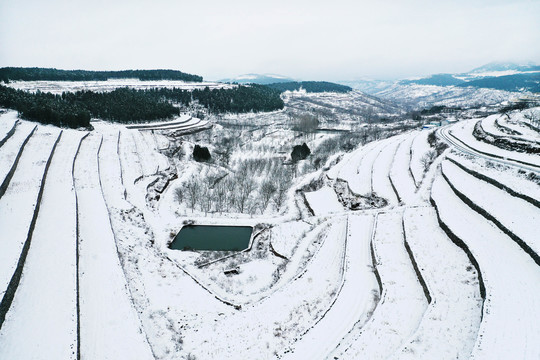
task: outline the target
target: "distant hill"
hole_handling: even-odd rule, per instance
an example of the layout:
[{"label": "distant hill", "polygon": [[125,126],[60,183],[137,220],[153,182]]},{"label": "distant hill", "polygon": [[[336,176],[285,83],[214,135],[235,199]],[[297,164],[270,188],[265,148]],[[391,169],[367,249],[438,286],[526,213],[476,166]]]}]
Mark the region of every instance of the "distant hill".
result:
[{"label": "distant hill", "polygon": [[301,89],[301,88],[310,93],[326,92],[330,92],[345,93],[353,90],[351,87],[334,83],[322,81],[304,81],[300,82],[287,82],[268,84],[267,86],[278,90],[282,92],[287,91],[292,91]]},{"label": "distant hill", "polygon": [[140,80],[177,80],[193,82],[202,82],[203,78],[201,76],[184,73],[176,70],[134,70],[112,71],[98,71],[76,70],[63,70],[52,68],[39,68],[5,67],[0,69],[0,80],[5,82],[18,80],[27,81],[45,80],[46,81],[104,81],[109,79],[128,78],[136,78]]},{"label": "distant hill", "polygon": [[363,79],[358,79],[354,80],[339,81],[340,84],[347,85],[353,88],[361,91],[368,94],[374,94],[384,90],[394,85],[395,81],[385,80]]},{"label": "distant hill", "polygon": [[535,73],[526,73],[494,77],[488,77],[466,82],[459,85],[463,87],[468,86],[483,88],[487,88],[510,91],[520,91],[524,90],[534,92],[540,92],[540,71]]},{"label": "distant hill", "polygon": [[264,85],[283,82],[289,82],[294,81],[294,79],[287,77],[279,75],[273,74],[244,74],[233,78],[218,80],[221,82],[244,84],[252,83]]},{"label": "distant hill", "polygon": [[465,82],[464,80],[456,78],[451,74],[436,74],[429,77],[415,80],[402,80],[401,83],[404,84],[414,84],[425,85],[446,86],[459,85]]},{"label": "distant hill", "polygon": [[540,71],[540,66],[535,65],[534,63],[522,64],[518,64],[510,62],[493,62],[474,69],[469,72],[471,74],[485,73],[492,72],[498,72],[511,71],[511,70],[519,72],[530,71]]},{"label": "distant hill", "polygon": [[400,85],[433,85],[443,87],[451,86],[484,88],[508,91],[523,91],[540,92],[540,67],[531,63],[524,65],[509,63],[495,62],[473,69],[470,73],[452,74],[436,74],[425,78],[410,80],[402,80],[397,83]]}]

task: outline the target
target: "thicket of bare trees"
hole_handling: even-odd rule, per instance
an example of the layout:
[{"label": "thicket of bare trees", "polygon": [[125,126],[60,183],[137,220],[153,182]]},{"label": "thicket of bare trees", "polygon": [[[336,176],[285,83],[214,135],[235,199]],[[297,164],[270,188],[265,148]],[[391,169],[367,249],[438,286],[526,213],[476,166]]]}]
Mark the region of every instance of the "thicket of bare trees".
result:
[{"label": "thicket of bare trees", "polygon": [[198,210],[206,214],[214,212],[220,213],[227,212],[254,214],[258,211],[262,214],[272,205],[277,211],[283,206],[286,199],[286,195],[292,180],[292,169],[285,168],[279,159],[262,158],[241,160],[234,164],[235,171],[231,171],[224,174],[198,174],[175,189],[175,195],[176,201],[183,204],[192,211]]},{"label": "thicket of bare trees", "polygon": [[531,110],[527,112],[524,112],[523,117],[528,120],[530,124],[531,125],[537,128],[540,128],[540,111],[535,111]]}]

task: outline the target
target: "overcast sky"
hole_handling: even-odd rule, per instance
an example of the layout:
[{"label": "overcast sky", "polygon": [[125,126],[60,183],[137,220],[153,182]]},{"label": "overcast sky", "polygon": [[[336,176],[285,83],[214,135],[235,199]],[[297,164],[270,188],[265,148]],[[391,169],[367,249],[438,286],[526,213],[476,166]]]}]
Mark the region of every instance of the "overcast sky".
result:
[{"label": "overcast sky", "polygon": [[305,80],[345,80],[365,77],[386,79],[446,72],[463,72],[492,61],[540,62],[540,1],[480,0],[425,1],[417,0],[274,0],[268,1],[244,0],[159,0],[149,1],[127,0],[0,0],[0,66],[31,66],[98,70],[170,68],[201,75],[206,79],[218,79],[249,73],[275,73]]}]

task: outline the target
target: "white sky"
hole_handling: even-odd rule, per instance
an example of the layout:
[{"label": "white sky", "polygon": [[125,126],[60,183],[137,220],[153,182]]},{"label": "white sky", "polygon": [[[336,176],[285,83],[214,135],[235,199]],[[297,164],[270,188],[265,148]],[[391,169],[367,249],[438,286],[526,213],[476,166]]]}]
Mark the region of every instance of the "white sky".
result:
[{"label": "white sky", "polygon": [[388,79],[444,72],[463,72],[493,61],[540,62],[540,0],[456,0],[450,1],[424,0],[268,0],[264,1],[248,0],[147,0],[0,0],[0,66],[32,66],[98,70],[170,68],[201,75],[206,79],[218,79],[248,73],[275,73],[305,80],[346,80],[364,77]]}]

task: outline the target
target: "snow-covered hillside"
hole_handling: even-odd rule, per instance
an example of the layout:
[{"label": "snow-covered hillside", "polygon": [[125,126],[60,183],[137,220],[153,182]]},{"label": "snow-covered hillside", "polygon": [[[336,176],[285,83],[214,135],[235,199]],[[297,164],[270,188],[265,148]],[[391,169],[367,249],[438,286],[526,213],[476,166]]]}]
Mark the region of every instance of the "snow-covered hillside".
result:
[{"label": "snow-covered hillside", "polygon": [[[0,118],[0,359],[359,359],[540,359],[540,243],[536,224],[540,221],[540,130],[538,123],[540,107],[481,119],[464,120],[435,130],[397,130],[384,126],[353,150],[330,144],[345,139],[341,133],[306,133],[291,130],[287,112],[225,116],[204,121],[186,116],[164,123],[130,126],[94,121],[94,131],[63,130],[18,119],[14,111],[3,112]],[[184,224],[250,225],[255,228],[250,248],[240,252],[182,251],[168,248],[172,239]],[[288,106],[344,115],[343,109],[387,115],[401,112],[393,105],[355,92],[348,94],[286,94]],[[207,143],[215,160],[208,164],[194,162],[189,155],[195,143]],[[285,153],[296,142],[306,142],[313,151],[309,158],[295,163]],[[195,180],[204,183],[192,207],[187,191]],[[317,163],[313,160],[329,149],[340,149]],[[249,187],[248,200],[241,206],[242,195]],[[268,202],[262,201],[273,184]]]},{"label": "snow-covered hillside", "polygon": [[62,92],[91,91],[103,92],[112,91],[116,89],[125,87],[137,89],[166,88],[177,88],[186,90],[201,89],[208,87],[211,89],[218,88],[230,88],[236,85],[225,84],[216,82],[191,82],[167,80],[148,80],[142,81],[138,79],[112,79],[105,81],[12,81],[6,85],[16,89],[34,92],[36,91],[49,92],[55,94],[61,94]]},{"label": "snow-covered hillside", "polygon": [[376,92],[374,95],[392,101],[402,103],[412,108],[427,108],[432,106],[443,105],[449,107],[459,107],[466,108],[497,104],[510,99],[515,99],[523,94],[499,90],[471,87],[443,86],[412,84],[405,84],[395,83],[395,84],[381,91]]}]

